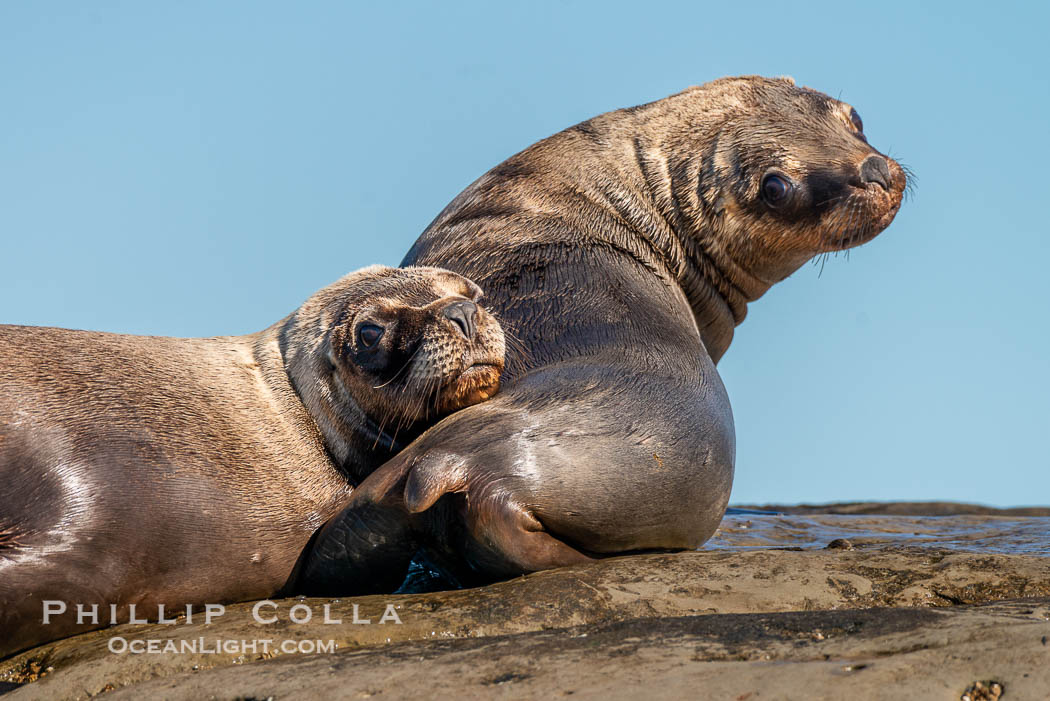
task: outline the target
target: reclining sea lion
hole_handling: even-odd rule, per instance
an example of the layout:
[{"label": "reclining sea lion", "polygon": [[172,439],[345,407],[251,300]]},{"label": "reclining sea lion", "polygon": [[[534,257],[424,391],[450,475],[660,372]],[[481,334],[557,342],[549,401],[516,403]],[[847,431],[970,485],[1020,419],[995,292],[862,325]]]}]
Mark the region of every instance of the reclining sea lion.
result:
[{"label": "reclining sea lion", "polygon": [[[441,416],[489,397],[497,390],[505,353],[501,327],[478,303],[480,287],[460,275],[432,268],[393,269],[375,266],[351,274],[310,297],[296,312],[262,332],[245,336],[196,339],[132,336],[38,327],[0,326],[0,655],[109,623],[113,604],[117,621],[128,622],[131,603],[136,617],[157,620],[160,604],[170,617],[187,604],[221,603],[274,596],[286,583],[301,552],[317,529],[343,506],[355,483]],[[44,600],[63,602],[66,611],[42,625]],[[95,604],[97,625],[76,622],[77,604],[89,612]]]}]

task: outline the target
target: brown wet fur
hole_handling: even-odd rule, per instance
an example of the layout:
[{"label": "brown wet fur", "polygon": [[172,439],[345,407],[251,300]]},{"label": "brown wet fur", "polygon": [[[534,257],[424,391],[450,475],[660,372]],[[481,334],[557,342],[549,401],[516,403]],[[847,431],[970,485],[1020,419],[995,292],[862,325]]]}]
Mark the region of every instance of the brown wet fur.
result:
[{"label": "brown wet fur", "polygon": [[[119,605],[118,619],[127,622],[131,603],[138,617],[156,618],[161,603],[169,614],[187,604],[219,603],[271,597],[286,584],[298,556],[314,532],[345,503],[357,481],[446,412],[496,391],[505,350],[499,324],[478,303],[471,340],[442,312],[449,305],[479,300],[481,289],[460,275],[431,268],[394,269],[376,266],[351,274],[314,295],[290,316],[262,332],[245,336],[198,339],[143,337],[39,327],[0,326],[0,655],[96,626],[74,623],[75,604],[100,604],[100,624],[108,623],[110,603]],[[358,328],[365,322],[384,325],[381,341],[373,350],[358,347]],[[41,626],[44,599],[67,601],[68,612]]]},{"label": "brown wet fur", "polygon": [[[390,527],[419,518],[410,527],[486,579],[583,561],[596,555],[647,549],[698,547],[714,533],[729,500],[735,461],[735,431],[729,401],[716,369],[752,302],[812,257],[868,242],[890,223],[900,206],[907,182],[904,168],[869,145],[852,106],[787,79],[749,76],[717,80],[648,104],[603,114],[540,141],[495,167],[457,196],[420,237],[403,263],[446,267],[470,277],[486,290],[486,301],[513,340],[499,395],[482,405],[466,408],[434,426],[366,481],[356,500],[321,532],[309,571],[325,572],[325,558],[350,551],[386,567],[395,556],[354,545],[366,513]],[[766,186],[773,175],[786,184],[787,198],[773,202]],[[306,590],[330,593],[350,584],[323,578],[325,585]]]}]

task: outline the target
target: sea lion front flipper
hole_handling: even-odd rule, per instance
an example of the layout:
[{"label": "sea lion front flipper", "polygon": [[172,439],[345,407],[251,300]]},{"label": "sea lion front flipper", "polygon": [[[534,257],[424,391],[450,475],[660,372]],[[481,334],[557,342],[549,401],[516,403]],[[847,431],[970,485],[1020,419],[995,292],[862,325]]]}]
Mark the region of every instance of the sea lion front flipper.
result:
[{"label": "sea lion front flipper", "polygon": [[522,506],[509,499],[497,497],[471,501],[464,510],[469,542],[467,546],[473,562],[489,575],[500,572],[509,576],[558,567],[590,562],[594,559],[551,535],[534,515]]},{"label": "sea lion front flipper", "polygon": [[528,443],[535,417],[518,410],[503,410],[500,396],[480,406],[467,408],[445,419],[365,480],[360,487],[391,505],[399,497],[406,514],[410,514],[427,548],[445,553],[445,560],[469,566],[480,581],[590,561],[594,559],[548,529],[536,509],[538,503],[535,474],[529,460],[517,460],[507,454],[509,445],[530,453]]},{"label": "sea lion front flipper", "polygon": [[452,507],[453,519],[434,513],[428,529],[442,547],[463,551],[474,566],[490,574],[500,572],[511,575],[587,562],[593,559],[551,535],[536,516],[499,481],[487,482],[477,477],[488,472],[470,464],[476,458],[454,454],[429,452],[411,465],[404,483],[404,503],[409,512],[420,514],[432,508],[444,497]]},{"label": "sea lion front flipper", "polygon": [[[498,459],[507,442],[495,439],[500,433],[517,433],[521,423],[513,416],[500,416],[500,412],[476,413],[471,407],[448,418],[366,478],[356,490],[345,508],[325,525],[304,554],[295,592],[314,595],[344,595],[395,590],[415,553],[422,547],[438,554],[438,560],[453,567],[457,581],[472,583],[590,561],[591,557],[551,534],[531,508],[526,476],[499,474],[505,461]],[[463,452],[447,449],[452,434]]]},{"label": "sea lion front flipper", "polygon": [[404,508],[400,497],[407,472],[405,463],[395,460],[386,465],[387,469],[374,474],[375,479],[356,489],[344,508],[321,528],[304,551],[293,577],[290,593],[317,596],[342,596],[392,592],[403,579],[413,556],[419,547],[415,520]]}]

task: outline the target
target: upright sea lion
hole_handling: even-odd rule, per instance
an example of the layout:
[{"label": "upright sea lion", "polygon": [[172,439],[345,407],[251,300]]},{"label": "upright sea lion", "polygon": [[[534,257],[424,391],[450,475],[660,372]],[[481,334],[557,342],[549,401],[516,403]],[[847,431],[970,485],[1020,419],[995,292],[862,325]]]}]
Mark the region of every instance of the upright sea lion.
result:
[{"label": "upright sea lion", "polygon": [[362,585],[330,562],[352,551],[365,560],[370,554],[358,545],[361,512],[399,514],[422,538],[462,554],[483,577],[503,576],[586,560],[596,555],[643,549],[696,548],[712,535],[724,514],[733,478],[736,439],[729,401],[716,368],[749,304],[816,254],[847,249],[872,239],[893,220],[907,181],[901,165],[869,146],[857,111],[849,105],[786,79],[724,78],[651,103],[598,116],[541,141],[494,168],[456,197],[425,231],[403,261],[408,265],[439,265],[466,274],[486,288],[487,302],[523,348],[511,348],[500,396],[442,420],[364,482],[346,511],[323,529],[304,571],[303,589],[327,592]]},{"label": "upright sea lion", "polygon": [[[117,620],[127,623],[133,603],[136,617],[157,620],[159,604],[171,615],[176,607],[270,597],[285,585],[302,550],[316,530],[344,504],[354,484],[439,417],[495,393],[504,361],[504,338],[498,323],[478,303],[480,287],[457,274],[432,268],[393,269],[376,266],[353,273],[312,296],[294,313],[264,331],[246,336],[197,339],[142,337],[38,327],[0,326],[0,655]],[[65,612],[42,625],[44,600],[62,601]],[[83,626],[76,623],[77,605],[88,615]]]}]

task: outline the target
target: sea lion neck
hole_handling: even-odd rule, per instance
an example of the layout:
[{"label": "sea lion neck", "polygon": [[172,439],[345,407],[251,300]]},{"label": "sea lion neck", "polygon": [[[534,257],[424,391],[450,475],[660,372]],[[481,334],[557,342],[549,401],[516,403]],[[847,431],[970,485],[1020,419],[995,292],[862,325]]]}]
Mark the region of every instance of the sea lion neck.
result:
[{"label": "sea lion neck", "polygon": [[[672,149],[649,134],[644,121],[632,130],[617,125],[601,140],[599,149],[592,152],[599,162],[585,166],[614,174],[616,178],[587,179],[586,196],[599,200],[601,206],[615,211],[621,227],[599,228],[599,236],[614,244],[623,244],[619,229],[625,224],[630,231],[629,243],[632,255],[646,260],[647,266],[660,268],[681,290],[693,312],[702,340],[713,360],[717,362],[730,345],[735,329],[746,317],[748,304],[762,296],[772,284],[753,275],[737,262],[723,242],[723,214],[716,211],[721,204],[714,195],[705,196],[705,172],[703,155],[676,159]],[[717,142],[717,134],[707,140],[713,147]]]},{"label": "sea lion neck", "polygon": [[280,388],[278,392],[285,404],[296,404],[295,409],[285,409],[301,414],[297,425],[314,427],[314,437],[323,447],[333,465],[352,482],[357,483],[382,461],[382,457],[400,450],[415,434],[399,439],[388,435],[374,423],[353,397],[323,366],[327,361],[327,354],[317,350],[323,339],[312,334],[304,334],[297,324],[297,315],[293,314],[254,337],[253,351],[268,386]]}]

